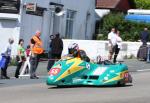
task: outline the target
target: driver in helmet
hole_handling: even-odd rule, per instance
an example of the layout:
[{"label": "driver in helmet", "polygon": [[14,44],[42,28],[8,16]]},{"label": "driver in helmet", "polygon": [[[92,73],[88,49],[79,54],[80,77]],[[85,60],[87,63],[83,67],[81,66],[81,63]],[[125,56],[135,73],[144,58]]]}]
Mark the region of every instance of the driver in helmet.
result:
[{"label": "driver in helmet", "polygon": [[71,43],[68,47],[68,51],[69,55],[72,55],[70,56],[81,58],[81,60],[83,60],[89,62],[90,62],[90,60],[88,56],[87,56],[85,51],[84,50],[80,50],[78,44],[76,43]]}]

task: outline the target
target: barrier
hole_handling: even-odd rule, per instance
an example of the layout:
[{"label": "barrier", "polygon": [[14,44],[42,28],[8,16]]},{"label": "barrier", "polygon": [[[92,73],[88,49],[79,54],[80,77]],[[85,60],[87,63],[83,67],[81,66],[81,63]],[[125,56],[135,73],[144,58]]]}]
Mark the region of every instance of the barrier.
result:
[{"label": "barrier", "polygon": [[[88,56],[92,59],[96,59],[97,56],[100,55],[106,58],[108,57],[108,46],[107,48],[108,44],[108,41],[94,40],[68,40],[70,39],[66,40],[67,39],[63,40],[64,44],[64,48],[63,51],[62,56],[68,53],[68,46],[69,44],[74,42],[79,44],[80,49],[81,49],[85,50]],[[122,49],[120,50],[119,55],[123,56],[121,57],[127,56],[131,56],[132,54],[135,58],[137,55],[137,54],[139,47],[143,44],[140,42],[122,42],[123,46],[122,44]]]},{"label": "barrier", "polygon": [[150,64],[150,46],[148,46],[148,50],[147,53],[148,51],[147,56],[147,62],[149,62]]},{"label": "barrier", "polygon": [[6,58],[2,56],[0,58],[0,69],[5,67]]},{"label": "barrier", "polygon": [[[65,39],[63,40],[64,44],[64,48],[62,54],[62,56],[67,54],[68,52],[68,45],[71,43],[77,43],[79,46],[79,48],[85,50],[87,55],[93,60],[96,60],[97,56],[101,55],[99,56],[103,57],[101,58],[108,59],[109,52],[108,49],[108,41],[96,40],[75,40]],[[128,58],[137,57],[137,55],[139,48],[142,44],[142,42],[122,42],[122,48],[119,53],[117,58],[121,59],[124,58]],[[150,43],[146,43],[149,45],[150,45]]]},{"label": "barrier", "polygon": [[[30,58],[31,52],[29,52],[29,55],[26,51],[26,61],[25,61],[21,72],[19,76],[19,78],[27,76],[30,76],[30,68],[31,70],[30,62]],[[26,72],[28,68],[28,73],[26,73]]]},{"label": "barrier", "polygon": [[[31,68],[30,63],[30,57],[31,56],[27,57],[25,62],[24,63],[22,70],[19,76],[19,77],[30,76],[30,68]],[[28,68],[29,70],[28,69],[29,73],[27,74],[25,74],[25,73]]]}]

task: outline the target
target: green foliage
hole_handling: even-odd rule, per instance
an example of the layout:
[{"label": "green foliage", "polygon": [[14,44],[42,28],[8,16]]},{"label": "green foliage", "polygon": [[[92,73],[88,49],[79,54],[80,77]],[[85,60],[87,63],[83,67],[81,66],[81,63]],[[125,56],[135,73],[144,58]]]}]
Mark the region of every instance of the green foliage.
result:
[{"label": "green foliage", "polygon": [[135,7],[141,9],[150,9],[150,0],[134,0],[135,4]]},{"label": "green foliage", "polygon": [[128,21],[124,20],[124,16],[126,16],[122,13],[119,13],[113,12],[109,14],[104,17],[103,18],[100,23],[100,27],[99,28],[100,30],[98,34],[101,34],[101,36],[97,36],[97,39],[100,40],[107,40],[108,33],[109,33],[112,27],[114,27],[120,31],[122,39],[125,41],[138,41],[139,39],[140,32],[142,31],[144,27],[146,27],[150,28],[150,24],[146,23],[140,23]]},{"label": "green foliage", "polygon": [[11,60],[10,64],[8,65],[12,66],[16,66],[17,65],[16,58],[14,56]]}]

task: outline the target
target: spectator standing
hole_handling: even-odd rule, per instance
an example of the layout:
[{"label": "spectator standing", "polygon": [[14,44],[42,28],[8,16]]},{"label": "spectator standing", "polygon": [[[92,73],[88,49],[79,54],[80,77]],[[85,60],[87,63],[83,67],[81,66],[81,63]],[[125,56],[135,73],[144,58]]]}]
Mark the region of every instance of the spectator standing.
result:
[{"label": "spectator standing", "polygon": [[31,53],[29,52],[31,52],[30,47],[30,45],[28,45],[26,49],[26,57],[29,57]]},{"label": "spectator standing", "polygon": [[142,44],[139,48],[137,55],[137,57],[139,60],[143,60],[146,61],[147,60],[147,56],[148,48],[147,43],[149,38],[149,34],[148,29],[146,26],[144,29],[140,34],[140,40],[142,43]]},{"label": "spectator standing", "polygon": [[[50,46],[51,48],[52,59],[57,59],[61,59],[61,56],[63,48],[63,42],[61,38],[60,39],[60,34],[58,34],[60,33],[56,34],[54,39],[52,41]],[[54,64],[55,60],[53,60],[53,63],[51,64]]]},{"label": "spectator standing", "polygon": [[19,76],[21,67],[25,59],[25,50],[23,46],[24,42],[24,40],[22,39],[20,39],[18,44],[17,53],[18,51],[17,56],[17,66],[15,74],[15,77],[18,78]]},{"label": "spectator standing", "polygon": [[122,47],[122,38],[120,36],[120,32],[121,31],[117,30],[116,35],[117,43],[115,49],[115,53],[113,62],[116,63],[116,60],[120,50]]},{"label": "spectator standing", "polygon": [[8,65],[10,62],[11,58],[12,44],[14,43],[14,39],[13,38],[9,38],[8,43],[2,54],[3,57],[4,55],[5,60],[6,58],[5,64],[3,68],[1,68],[1,79],[9,79],[11,78],[7,76],[7,69]]},{"label": "spectator standing", "polygon": [[115,28],[112,28],[110,34],[109,32],[108,37],[109,45],[108,43],[109,49],[109,54],[108,59],[111,60],[113,55],[114,54],[117,43],[116,32]]},{"label": "spectator standing", "polygon": [[143,45],[147,45],[147,43],[149,38],[149,34],[147,26],[146,28],[145,26],[144,31],[141,32],[140,37],[141,42],[142,40]]},{"label": "spectator standing", "polygon": [[49,45],[48,56],[48,60],[47,71],[49,71],[53,64],[52,56],[51,49],[51,43],[54,38],[54,35],[50,35]]},{"label": "spectator standing", "polygon": [[41,37],[41,32],[40,31],[36,31],[36,34],[31,38],[31,42],[30,46],[31,50],[31,57],[30,64],[31,62],[30,76],[31,79],[38,79],[38,77],[36,75],[36,70],[39,62],[40,56],[44,51],[43,46],[42,39],[41,41],[40,35]]},{"label": "spectator standing", "polygon": [[25,70],[25,74],[31,73],[30,72],[30,58],[31,54],[30,45],[28,45],[26,49],[26,60],[24,64],[25,65],[27,65]]}]

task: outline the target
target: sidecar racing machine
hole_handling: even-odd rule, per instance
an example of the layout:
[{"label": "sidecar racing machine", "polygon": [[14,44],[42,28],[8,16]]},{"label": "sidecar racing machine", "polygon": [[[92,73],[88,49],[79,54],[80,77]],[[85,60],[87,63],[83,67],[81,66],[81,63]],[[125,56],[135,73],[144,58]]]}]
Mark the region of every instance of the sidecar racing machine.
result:
[{"label": "sidecar racing machine", "polygon": [[65,59],[57,61],[52,67],[48,73],[48,76],[46,81],[47,83],[47,85],[64,86],[80,86],[84,85],[86,86],[90,85],[95,86],[109,86],[114,85],[123,86],[127,84],[125,83],[132,83],[132,78],[130,74],[129,73],[127,65],[126,65],[122,63],[114,64],[110,62],[107,60],[100,64],[88,62],[84,61],[79,58],[68,58],[70,59]]}]

